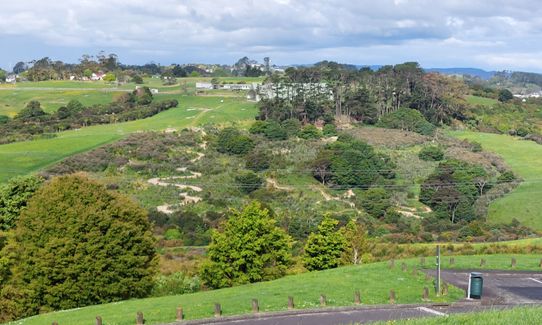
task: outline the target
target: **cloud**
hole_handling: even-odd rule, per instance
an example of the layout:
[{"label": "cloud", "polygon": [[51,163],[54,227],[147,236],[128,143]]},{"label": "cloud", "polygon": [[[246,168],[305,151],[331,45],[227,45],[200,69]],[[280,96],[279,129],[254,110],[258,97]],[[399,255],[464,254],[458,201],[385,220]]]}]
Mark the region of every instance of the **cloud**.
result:
[{"label": "cloud", "polygon": [[[503,68],[514,63],[514,58],[535,57],[542,49],[538,38],[542,31],[542,8],[535,0],[482,0],[478,1],[454,0],[404,0],[358,1],[340,0],[328,1],[280,0],[268,1],[246,0],[57,0],[53,1],[31,0],[5,1],[0,15],[0,45],[6,46],[5,42],[13,36],[37,40],[38,44],[27,49],[34,59],[41,56],[49,49],[54,52],[62,48],[83,52],[114,51],[125,61],[158,60],[154,56],[178,62],[201,61],[233,62],[237,55],[272,56],[283,63],[313,62],[324,58],[359,63],[399,62],[404,59],[413,57],[425,65],[441,65],[471,62],[494,68]],[[11,61],[18,59],[5,52],[0,54],[0,60]],[[539,64],[528,59],[529,67],[540,69]],[[483,57],[495,59],[481,61]]]}]

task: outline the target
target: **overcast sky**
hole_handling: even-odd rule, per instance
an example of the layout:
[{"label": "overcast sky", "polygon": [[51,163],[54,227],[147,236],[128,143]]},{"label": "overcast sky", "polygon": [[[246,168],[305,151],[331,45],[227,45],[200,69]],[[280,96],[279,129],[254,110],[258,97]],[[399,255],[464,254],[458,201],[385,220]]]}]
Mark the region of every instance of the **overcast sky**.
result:
[{"label": "overcast sky", "polygon": [[201,62],[206,63],[233,63],[244,55],[260,61],[267,55],[277,64],[311,63],[325,59],[354,64],[389,64],[407,61],[418,61],[425,67],[476,67],[501,70],[508,69],[542,72],[542,3],[534,0],[469,0],[329,0],[124,0],[2,0],[0,12],[0,66],[6,68],[21,60],[27,61],[46,56],[68,62],[76,62],[83,53],[96,54],[101,50],[118,54],[122,63],[144,63],[152,61],[164,64]]}]

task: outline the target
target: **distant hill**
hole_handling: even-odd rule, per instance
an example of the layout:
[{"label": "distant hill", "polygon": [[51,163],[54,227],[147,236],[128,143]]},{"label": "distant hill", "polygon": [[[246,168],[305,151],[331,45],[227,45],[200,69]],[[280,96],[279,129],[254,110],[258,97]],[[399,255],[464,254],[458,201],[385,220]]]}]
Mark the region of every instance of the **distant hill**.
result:
[{"label": "distant hill", "polygon": [[442,74],[451,75],[469,75],[481,78],[482,79],[487,80],[493,77],[497,73],[494,71],[488,71],[476,68],[424,68],[425,71],[430,72],[437,72]]}]

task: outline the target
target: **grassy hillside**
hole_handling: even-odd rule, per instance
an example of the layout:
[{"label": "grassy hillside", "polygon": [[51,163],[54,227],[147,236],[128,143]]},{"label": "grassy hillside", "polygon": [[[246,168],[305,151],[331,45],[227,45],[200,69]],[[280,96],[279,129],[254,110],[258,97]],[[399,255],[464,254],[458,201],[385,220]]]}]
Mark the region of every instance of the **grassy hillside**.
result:
[{"label": "grassy hillside", "polygon": [[223,100],[218,97],[185,97],[178,95],[159,95],[156,100],[174,98],[179,100],[179,107],[167,111],[147,119],[128,122],[124,123],[95,126],[58,133],[56,138],[14,143],[0,146],[0,183],[11,177],[31,173],[73,154],[91,149],[98,146],[121,138],[125,135],[133,132],[149,130],[163,130],[167,128],[174,128],[179,129],[192,126],[209,123],[237,122],[253,118],[256,113],[255,105],[238,98],[228,98]]},{"label": "grassy hillside", "polygon": [[[100,315],[107,324],[133,324],[136,312],[143,311],[148,324],[175,321],[175,308],[182,304],[187,319],[212,317],[214,303],[221,303],[224,315],[244,314],[251,312],[251,299],[258,298],[261,311],[286,310],[288,297],[293,295],[296,307],[302,309],[319,307],[319,294],[326,294],[329,306],[353,305],[353,295],[355,290],[360,290],[363,304],[388,304],[389,289],[395,289],[397,296],[397,303],[422,303],[421,297],[424,287],[432,288],[432,281],[427,281],[422,273],[412,276],[412,267],[417,261],[409,261],[409,272],[402,272],[399,264],[390,270],[387,263],[378,263],[359,266],[353,266],[318,272],[307,273],[283,278],[278,280],[212,291],[183,295],[127,301],[53,313],[30,318],[16,323],[25,325],[42,324],[49,324],[56,320],[62,325],[75,324],[79,325],[94,324],[95,315]],[[462,297],[463,293],[460,289],[451,288],[448,296],[436,298],[432,289],[429,298],[433,301],[453,301]]]},{"label": "grassy hillside", "polygon": [[499,102],[495,99],[483,97],[476,96],[470,95],[466,97],[467,102],[470,104],[474,105],[478,105],[491,106],[498,103]]},{"label": "grassy hillside", "polygon": [[[286,310],[288,296],[293,296],[297,309],[318,308],[320,294],[326,294],[329,306],[344,306],[353,305],[353,292],[360,289],[363,304],[388,304],[389,290],[394,289],[397,295],[397,303],[422,303],[421,294],[424,287],[433,288],[432,280],[427,281],[420,271],[415,277],[412,273],[413,267],[421,268],[420,259],[404,260],[408,268],[407,272],[401,271],[401,261],[395,261],[395,268],[389,269],[389,262],[384,262],[355,266],[343,267],[326,271],[306,273],[287,277],[273,281],[211,291],[183,295],[133,300],[76,309],[41,315],[11,323],[24,325],[47,324],[57,321],[61,324],[94,324],[95,316],[100,315],[107,324],[133,324],[136,312],[142,311],[148,324],[174,321],[176,308],[182,305],[187,319],[207,318],[213,316],[214,302],[222,305],[224,315],[231,315],[251,313],[251,299],[259,299],[261,312]],[[508,269],[511,255],[487,255],[485,256],[455,256],[455,268],[472,269],[479,267],[480,258],[485,258],[487,262],[486,269]],[[539,255],[515,255],[518,264],[517,269],[538,270]],[[455,301],[463,297],[464,291],[450,286],[449,295],[437,298],[430,289],[430,301]],[[443,257],[443,267],[448,268],[448,257]],[[429,267],[433,260],[428,256],[425,266]]]},{"label": "grassy hillside", "polygon": [[524,179],[523,183],[511,193],[500,199],[490,204],[488,219],[491,222],[510,222],[512,218],[516,218],[524,224],[532,227],[536,229],[542,229],[542,219],[541,215],[542,207],[542,200],[540,200],[542,193],[542,146],[531,141],[527,141],[517,138],[505,135],[461,131],[450,133],[459,138],[472,140],[481,143],[484,150],[492,151],[502,156],[515,173]]}]

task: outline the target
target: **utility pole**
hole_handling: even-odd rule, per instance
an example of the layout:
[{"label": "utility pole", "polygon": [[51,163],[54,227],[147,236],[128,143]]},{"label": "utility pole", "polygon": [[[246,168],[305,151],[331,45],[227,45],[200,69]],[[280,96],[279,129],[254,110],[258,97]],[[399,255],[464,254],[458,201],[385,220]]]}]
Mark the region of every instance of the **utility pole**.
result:
[{"label": "utility pole", "polygon": [[436,264],[437,268],[436,273],[436,295],[439,296],[440,296],[440,292],[441,276],[441,258],[440,245],[437,245],[436,248],[436,256],[437,254],[436,261],[437,262]]}]

